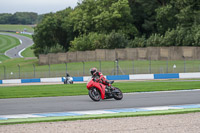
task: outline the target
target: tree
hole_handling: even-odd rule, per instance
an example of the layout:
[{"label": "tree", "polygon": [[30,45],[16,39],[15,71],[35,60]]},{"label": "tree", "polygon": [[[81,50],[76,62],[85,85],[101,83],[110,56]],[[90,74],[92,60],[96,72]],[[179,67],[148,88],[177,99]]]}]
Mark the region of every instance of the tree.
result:
[{"label": "tree", "polygon": [[199,18],[200,12],[199,8],[200,10],[200,1],[198,0],[176,0],[171,2],[173,5],[174,3],[175,8],[179,10],[179,11],[176,15],[179,24],[184,27],[190,27],[194,24],[200,24],[200,20]]},{"label": "tree", "polygon": [[13,14],[5,13],[0,14],[0,24],[27,24],[25,25],[30,24],[36,24],[39,16],[38,15],[37,13],[31,12],[17,12]]},{"label": "tree", "polygon": [[33,48],[34,50],[35,55],[38,56],[40,54],[48,53],[51,47],[55,46],[56,44],[55,32],[54,32],[56,27],[56,23],[52,13],[51,13],[47,15],[46,15],[41,23],[36,26],[38,27],[35,27],[34,31],[33,40],[35,44]]},{"label": "tree", "polygon": [[97,31],[109,33],[113,31],[113,30],[117,32],[120,31],[121,31],[127,35],[132,38],[138,34],[138,32],[135,26],[133,24],[132,26],[133,18],[131,15],[131,10],[129,6],[128,0],[115,0],[109,1],[111,0],[106,0],[102,1],[98,0],[97,3],[97,9],[99,13],[94,18],[94,19],[96,23],[95,28],[96,26]]},{"label": "tree", "polygon": [[73,13],[72,11],[71,17],[74,27],[74,32],[78,32],[80,34],[78,35],[88,34],[89,32],[108,33],[112,32],[113,30],[118,31],[122,31],[126,34],[130,36],[134,36],[137,35],[137,30],[134,25],[132,25],[133,18],[132,17],[130,13],[130,8],[128,4],[128,0],[83,0],[81,4],[79,4],[75,9]]},{"label": "tree", "polygon": [[161,34],[163,34],[169,29],[177,28],[176,27],[178,23],[178,19],[174,16],[178,13],[178,10],[173,7],[173,6],[169,4],[170,5],[163,6],[156,9],[156,14],[157,12],[156,19],[158,32]]},{"label": "tree", "polygon": [[49,52],[56,51],[68,51],[68,49],[70,45],[70,41],[73,40],[73,32],[72,34],[73,27],[67,22],[69,15],[72,10],[71,8],[68,8],[64,10],[56,13],[54,13],[46,14],[43,19],[41,23],[36,26],[33,37],[33,40],[35,44],[33,50],[34,48],[34,51],[37,56],[40,54],[45,54]]},{"label": "tree", "polygon": [[12,14],[7,13],[4,13],[0,14],[0,24],[10,24],[10,20],[12,16]]},{"label": "tree", "polygon": [[11,18],[10,23],[11,24],[35,24],[37,20],[37,15],[38,17],[37,13],[29,12],[16,12],[16,14],[15,12]]},{"label": "tree", "polygon": [[177,26],[186,27],[190,27],[194,24],[198,25],[199,23],[200,25],[200,19],[198,19],[200,14],[200,2],[195,0],[172,0],[174,1],[170,1],[167,5],[160,7],[156,9],[156,14],[157,12],[156,18],[158,31],[162,34],[164,34],[169,29],[173,29],[177,27]]},{"label": "tree", "polygon": [[95,26],[94,26],[95,24],[93,18],[93,16],[95,16],[97,12],[96,11],[96,4],[95,0],[83,0],[81,4],[78,4],[78,5],[70,15],[70,17],[73,27],[74,25],[73,30],[73,32],[77,33],[77,35],[89,34],[87,33],[91,32],[95,31]]},{"label": "tree", "polygon": [[129,0],[129,5],[131,9],[131,14],[133,18],[132,26],[133,25],[135,25],[139,32],[141,37],[142,36],[145,35],[147,37],[149,37],[152,33],[156,33],[157,32],[156,23],[156,14],[155,9],[156,9],[160,6],[161,6],[159,2],[156,0],[151,1],[143,0]]},{"label": "tree", "polygon": [[[35,34],[33,38],[35,42],[35,50],[37,54],[42,53],[46,53],[54,51],[62,51],[91,50],[99,48],[113,49],[114,48],[136,47],[157,46],[199,46],[200,39],[199,33],[200,17],[200,1],[194,0],[155,0],[151,1],[141,0],[82,0],[74,9],[66,8],[68,9],[55,13],[51,13],[45,16],[35,29]],[[23,20],[23,16],[21,19],[16,19],[16,21]],[[16,13],[17,18],[21,18]]]},{"label": "tree", "polygon": [[73,40],[75,35],[74,35],[72,22],[71,21],[69,17],[71,16],[69,16],[73,10],[70,8],[68,8],[64,10],[56,13],[55,15],[56,23],[56,27],[55,32],[56,32],[55,36],[57,39],[57,43],[63,47],[64,51],[68,51],[68,50],[70,46],[70,41],[72,41]]}]

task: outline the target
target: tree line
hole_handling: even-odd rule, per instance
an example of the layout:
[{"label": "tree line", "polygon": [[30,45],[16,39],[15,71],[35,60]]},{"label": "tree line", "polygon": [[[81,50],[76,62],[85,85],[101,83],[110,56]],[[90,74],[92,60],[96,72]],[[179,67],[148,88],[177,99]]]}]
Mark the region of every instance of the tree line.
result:
[{"label": "tree line", "polygon": [[36,55],[41,54],[45,54],[51,52],[82,51],[107,48],[106,49],[133,47],[163,46],[200,46],[200,0],[154,0],[150,1],[144,0],[81,0],[74,9],[70,8],[54,13],[45,14],[42,20],[35,28],[33,39],[35,43],[34,48],[33,48]]},{"label": "tree line", "polygon": [[31,12],[17,12],[13,14],[9,13],[1,13],[0,16],[0,24],[25,24],[23,25],[35,24],[41,21],[43,15],[38,15],[37,13]]}]

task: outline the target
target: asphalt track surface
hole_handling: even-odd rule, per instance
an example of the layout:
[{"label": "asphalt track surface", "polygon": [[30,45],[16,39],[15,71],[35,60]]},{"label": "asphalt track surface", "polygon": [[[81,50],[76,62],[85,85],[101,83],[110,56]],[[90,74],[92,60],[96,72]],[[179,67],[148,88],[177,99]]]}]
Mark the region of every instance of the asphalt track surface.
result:
[{"label": "asphalt track surface", "polygon": [[0,99],[0,115],[26,114],[37,113],[63,112],[76,111],[96,110],[109,109],[132,108],[150,107],[157,106],[179,105],[190,104],[199,104],[200,102],[200,89],[196,90],[176,91],[155,92],[145,93],[130,93],[124,94],[124,98],[120,101],[115,100],[113,99],[103,100],[99,102],[94,102],[90,99],[88,95],[76,96],[70,96],[52,97],[30,98],[5,99]]},{"label": "asphalt track surface", "polygon": [[0,34],[4,35],[8,35],[16,38],[19,39],[21,44],[13,48],[8,50],[8,51],[5,52],[5,55],[11,58],[21,58],[24,56],[21,56],[21,52],[30,46],[34,44],[33,43],[32,39],[31,39],[27,37],[15,34],[9,33],[0,33]]}]

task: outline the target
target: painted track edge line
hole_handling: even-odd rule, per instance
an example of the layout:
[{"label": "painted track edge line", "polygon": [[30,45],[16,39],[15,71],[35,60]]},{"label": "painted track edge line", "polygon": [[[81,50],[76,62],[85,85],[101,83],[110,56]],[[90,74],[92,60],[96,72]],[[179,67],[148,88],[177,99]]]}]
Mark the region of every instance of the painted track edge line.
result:
[{"label": "painted track edge line", "polygon": [[91,115],[73,116],[67,116],[61,117],[63,116],[55,117],[50,117],[32,118],[14,119],[10,119],[2,121],[0,119],[0,125],[9,124],[13,124],[28,123],[45,122],[65,121],[81,120],[96,119],[112,118],[129,117],[149,116],[158,115],[175,114],[191,113],[194,112],[200,112],[200,108],[193,109],[191,108],[192,109],[187,109],[163,110],[157,111],[139,112],[135,112],[119,113],[111,114]]},{"label": "painted track edge line", "polygon": [[128,113],[145,112],[159,111],[176,110],[193,109],[200,109],[200,104],[189,104],[185,105],[179,105],[161,106],[147,107],[135,108],[131,108],[113,109],[96,110],[82,111],[78,111],[62,112],[44,113],[26,114],[7,115],[0,115],[0,122],[5,121],[5,122],[10,119],[22,119],[39,118],[54,117],[73,117],[77,116],[92,115],[101,115],[108,114],[113,115],[119,113]]}]

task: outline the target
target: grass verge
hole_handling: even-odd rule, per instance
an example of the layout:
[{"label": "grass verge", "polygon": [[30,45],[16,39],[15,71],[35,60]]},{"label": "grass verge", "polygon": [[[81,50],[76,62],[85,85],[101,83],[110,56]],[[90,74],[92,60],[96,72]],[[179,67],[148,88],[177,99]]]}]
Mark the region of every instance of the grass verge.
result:
[{"label": "grass verge", "polygon": [[22,52],[21,56],[22,55],[24,57],[36,57],[34,54],[34,52],[32,48],[31,50],[32,46],[31,46],[27,48]]},{"label": "grass verge", "polygon": [[[0,87],[0,98],[21,98],[40,97],[44,97],[65,96],[83,95],[87,95],[88,91],[86,87],[86,83],[82,83],[80,84],[74,84],[68,85],[64,84],[52,85],[40,85],[20,86],[4,86]],[[176,82],[171,80],[167,82],[163,81],[159,81],[155,82],[156,81],[143,82],[145,81],[139,82],[130,82],[132,81],[126,82],[117,82],[112,85],[121,89],[123,93],[138,92],[162,91],[182,90],[195,89],[200,89],[200,82],[198,81],[187,81],[189,82],[178,81]]]},{"label": "grass verge", "polygon": [[20,32],[24,31],[25,28],[27,32],[29,32],[33,33],[34,31],[34,30],[32,25],[21,25],[7,24],[0,24],[0,31],[11,31]]},{"label": "grass verge", "polygon": [[3,54],[8,50],[20,44],[19,40],[17,38],[10,36],[4,35],[0,35],[0,61],[4,61],[10,58],[6,56]]},{"label": "grass verge", "polygon": [[0,125],[15,124],[31,123],[46,122],[51,122],[64,121],[81,120],[98,119],[114,118],[129,117],[147,116],[159,115],[163,115],[180,114],[184,114],[189,113],[200,112],[200,108],[193,108],[191,109],[174,109],[170,110],[154,111],[136,112],[121,113],[109,114],[90,115],[74,116],[56,117],[50,117],[32,118],[15,119],[1,120],[0,121]]},{"label": "grass verge", "polygon": [[1,62],[6,60],[10,59],[10,58],[6,56],[2,53],[0,55],[0,60]]}]

